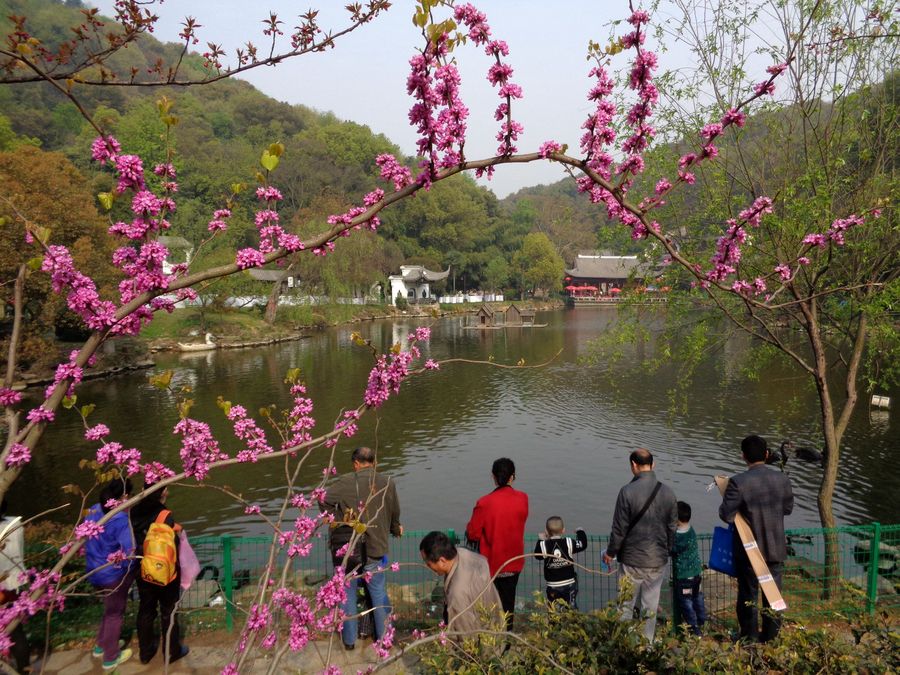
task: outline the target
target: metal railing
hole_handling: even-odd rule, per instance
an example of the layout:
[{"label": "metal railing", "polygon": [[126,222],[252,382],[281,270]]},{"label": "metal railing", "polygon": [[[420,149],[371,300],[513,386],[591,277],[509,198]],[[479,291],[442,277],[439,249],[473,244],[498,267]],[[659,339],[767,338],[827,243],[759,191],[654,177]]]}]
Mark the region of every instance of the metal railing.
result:
[{"label": "metal railing", "polygon": [[[814,528],[787,531],[789,557],[784,566],[783,593],[788,605],[788,615],[872,614],[881,609],[900,611],[900,525],[872,525],[840,527],[829,530]],[[223,614],[225,626],[232,630],[236,615],[249,609],[256,584],[268,560],[272,538],[233,536],[192,538],[193,547],[206,573],[186,592],[182,604],[189,608],[211,607],[210,611]],[[390,560],[401,564],[399,572],[388,572],[388,589],[395,612],[402,623],[432,623],[442,614],[442,580],[421,564],[418,546],[426,531],[410,532],[390,543]],[[607,536],[590,535],[588,549],[575,557],[578,563],[599,573],[579,572],[578,606],[583,610],[600,609],[616,597],[617,589],[616,575],[601,575],[601,553],[606,548]],[[333,572],[331,556],[325,539],[316,541],[309,556],[291,560],[289,583],[297,590],[307,589],[312,594]],[[704,569],[703,587],[707,608],[711,616],[733,616],[736,594],[735,579]],[[535,592],[544,592],[541,562],[528,560],[520,577],[517,593],[517,612],[534,609]],[[837,538],[839,578],[831,579],[825,561],[826,537]],[[698,533],[701,560],[708,561],[712,536]],[[672,592],[664,593],[660,604],[664,612],[672,613]],[[534,535],[525,535],[525,552],[530,554],[539,538]],[[280,554],[279,563],[285,562],[284,554]]]}]

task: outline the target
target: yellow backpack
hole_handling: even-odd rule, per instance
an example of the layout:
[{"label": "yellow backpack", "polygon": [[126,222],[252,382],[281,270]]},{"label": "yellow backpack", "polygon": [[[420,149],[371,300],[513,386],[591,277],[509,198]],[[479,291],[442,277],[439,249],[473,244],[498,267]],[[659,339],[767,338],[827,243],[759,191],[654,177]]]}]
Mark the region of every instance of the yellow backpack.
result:
[{"label": "yellow backpack", "polygon": [[176,578],[178,569],[177,562],[177,550],[175,542],[175,533],[182,528],[176,524],[174,528],[164,522],[171,512],[163,509],[149,528],[143,544],[143,557],[141,561],[141,577],[144,581],[158,585],[166,586]]}]

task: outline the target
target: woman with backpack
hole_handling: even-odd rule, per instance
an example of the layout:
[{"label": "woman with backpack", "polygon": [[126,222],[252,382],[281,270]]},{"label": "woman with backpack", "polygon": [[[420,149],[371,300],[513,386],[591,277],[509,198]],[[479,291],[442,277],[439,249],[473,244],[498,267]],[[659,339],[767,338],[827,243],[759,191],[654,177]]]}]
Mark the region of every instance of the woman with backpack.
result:
[{"label": "woman with backpack", "polygon": [[[112,671],[132,656],[132,649],[120,649],[120,636],[129,590],[134,579],[134,562],[135,542],[127,511],[116,514],[104,524],[102,532],[97,536],[88,539],[85,544],[86,566],[90,583],[104,594],[104,611],[97,634],[93,654],[94,658],[102,658],[103,671]],[[96,522],[131,493],[131,481],[126,478],[116,478],[102,487],[99,494],[99,502],[90,508],[85,520]]]},{"label": "woman with backpack", "polygon": [[[156,617],[160,617],[160,637],[168,636],[167,646],[162,651],[170,664],[188,655],[189,647],[182,645],[179,627],[175,610],[181,592],[177,558],[179,525],[177,525],[171,511],[165,508],[165,502],[168,496],[168,486],[147,496],[131,509],[131,521],[138,549],[142,556],[137,582],[139,594],[139,605],[137,621],[140,662],[145,665],[153,659],[159,647],[160,640],[155,633]],[[144,490],[152,487],[154,483],[145,483]]]}]

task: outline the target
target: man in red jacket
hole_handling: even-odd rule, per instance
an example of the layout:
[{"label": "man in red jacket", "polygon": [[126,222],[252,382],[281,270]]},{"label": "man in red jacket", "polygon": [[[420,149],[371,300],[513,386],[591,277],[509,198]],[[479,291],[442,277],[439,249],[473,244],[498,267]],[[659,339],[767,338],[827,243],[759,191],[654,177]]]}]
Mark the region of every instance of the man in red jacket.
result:
[{"label": "man in red jacket", "polygon": [[501,458],[493,462],[492,473],[496,489],[478,500],[466,529],[467,538],[479,543],[479,552],[488,559],[490,571],[501,600],[502,607],[506,615],[507,630],[512,630],[517,581],[524,566],[524,537],[525,525],[528,515],[528,497],[526,493],[513,489],[511,484],[515,479],[515,465],[511,459]]}]

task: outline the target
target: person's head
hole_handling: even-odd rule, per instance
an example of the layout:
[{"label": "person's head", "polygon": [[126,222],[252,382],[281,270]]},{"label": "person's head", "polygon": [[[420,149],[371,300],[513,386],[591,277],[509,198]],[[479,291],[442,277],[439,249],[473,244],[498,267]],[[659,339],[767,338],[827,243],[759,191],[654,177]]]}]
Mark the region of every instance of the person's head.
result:
[{"label": "person's head", "polygon": [[636,475],[641,472],[652,470],[654,466],[654,459],[649,450],[642,448],[638,448],[631,453],[629,457],[632,473]]},{"label": "person's head", "polygon": [[376,457],[374,452],[371,448],[364,446],[355,448],[351,456],[354,470],[355,471],[374,465]]},{"label": "person's head", "polygon": [[431,531],[420,541],[420,554],[425,563],[432,571],[441,576],[446,576],[452,568],[457,557],[457,548],[445,533],[438,531]]},{"label": "person's head", "polygon": [[498,487],[506,486],[515,479],[515,465],[511,459],[503,457],[495,460],[492,466],[492,472],[495,482]]},{"label": "person's head", "polygon": [[691,506],[685,502],[681,501],[677,501],[677,520],[681,523],[690,523],[692,513]]},{"label": "person's head", "polygon": [[565,532],[564,520],[558,516],[550,516],[546,522],[546,531],[548,535],[552,537],[557,536],[562,536]]},{"label": "person's head", "polygon": [[753,464],[761,462],[765,462],[768,454],[767,443],[765,439],[757,435],[750,435],[743,439],[741,443],[741,449],[744,460],[749,464]]},{"label": "person's head", "polygon": [[107,503],[111,501],[121,501],[123,497],[130,496],[132,491],[132,484],[130,479],[120,477],[112,480],[102,486],[99,495],[99,502],[104,513],[108,512],[113,507],[107,507]]},{"label": "person's head", "polygon": [[[165,487],[143,498],[143,500],[148,502],[157,501],[162,504],[166,502],[169,492],[168,486]],[[148,489],[153,487],[159,481],[145,481],[143,487],[145,491]]]}]

